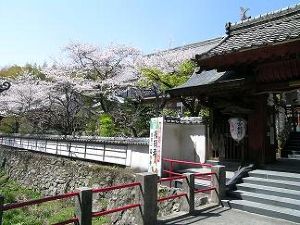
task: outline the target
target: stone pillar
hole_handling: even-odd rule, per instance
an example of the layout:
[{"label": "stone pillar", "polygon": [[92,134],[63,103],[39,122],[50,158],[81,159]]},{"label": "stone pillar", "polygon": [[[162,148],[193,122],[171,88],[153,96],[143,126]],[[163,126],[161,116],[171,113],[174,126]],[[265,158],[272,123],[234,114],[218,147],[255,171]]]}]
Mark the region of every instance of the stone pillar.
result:
[{"label": "stone pillar", "polygon": [[221,199],[225,197],[226,193],[226,175],[225,166],[219,165],[217,165],[212,167],[211,172],[217,173],[215,174],[217,175],[212,175],[211,178],[211,182],[212,186],[216,187],[216,191],[211,191],[211,200],[212,202],[221,204]]},{"label": "stone pillar", "polygon": [[194,194],[195,188],[195,178],[194,174],[190,173],[186,173],[183,175],[186,175],[186,179],[183,180],[183,182],[182,187],[185,193],[187,193],[187,198],[184,202],[182,207],[183,211],[187,211],[187,212],[191,213],[194,211],[195,207],[195,192]]},{"label": "stone pillar", "polygon": [[138,173],[136,176],[136,181],[141,183],[140,198],[139,198],[141,205],[141,220],[139,224],[144,225],[152,225],[157,223],[158,206],[157,205],[157,194],[158,178],[157,174],[154,174],[146,172],[147,173]]},{"label": "stone pillar", "polygon": [[79,191],[79,196],[75,198],[75,212],[79,222],[79,225],[92,225],[92,190],[91,188],[83,187],[84,188],[79,188],[75,190],[78,191]]},{"label": "stone pillar", "polygon": [[3,210],[4,200],[4,196],[0,195],[0,225],[4,224],[3,223]]}]

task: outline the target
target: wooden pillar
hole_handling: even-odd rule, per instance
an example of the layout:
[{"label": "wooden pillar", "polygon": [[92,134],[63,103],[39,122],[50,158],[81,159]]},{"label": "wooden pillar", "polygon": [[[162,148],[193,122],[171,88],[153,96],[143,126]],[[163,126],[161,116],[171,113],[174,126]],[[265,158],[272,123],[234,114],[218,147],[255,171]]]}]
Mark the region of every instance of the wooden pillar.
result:
[{"label": "wooden pillar", "polygon": [[254,104],[254,112],[248,116],[248,160],[254,162],[258,164],[264,164],[265,162],[265,147],[266,147],[265,143],[267,136],[266,138],[267,118],[267,95],[260,95],[255,97]]}]

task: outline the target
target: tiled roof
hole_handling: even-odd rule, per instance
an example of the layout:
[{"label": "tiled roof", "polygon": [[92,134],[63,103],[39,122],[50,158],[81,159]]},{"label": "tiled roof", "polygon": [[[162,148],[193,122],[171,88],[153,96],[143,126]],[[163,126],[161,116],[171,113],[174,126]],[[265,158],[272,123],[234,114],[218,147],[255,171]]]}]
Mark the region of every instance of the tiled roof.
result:
[{"label": "tiled roof", "polygon": [[226,26],[226,32],[228,36],[224,37],[220,44],[213,48],[209,51],[204,53],[198,52],[196,58],[202,60],[200,59],[208,58],[219,55],[223,55],[239,51],[249,50],[254,48],[277,44],[278,43],[290,41],[300,38],[300,4],[290,7],[289,7],[269,13],[250,19],[232,24],[228,23]]},{"label": "tiled roof", "polygon": [[178,47],[165,50],[156,52],[149,54],[145,55],[145,57],[149,57],[154,56],[158,54],[167,54],[176,52],[180,52],[191,51],[195,53],[193,54],[200,54],[204,53],[208,51],[214,47],[219,44],[222,39],[222,37],[217,37],[219,38],[215,38],[207,40],[194,43],[181,46]]},{"label": "tiled roof", "polygon": [[217,93],[221,92],[225,90],[233,90],[240,87],[240,86],[245,84],[246,78],[233,71],[229,71],[219,72],[216,70],[203,70],[200,74],[194,73],[191,77],[186,83],[175,88],[171,89],[167,91],[170,95],[175,96],[193,96],[205,93]]},{"label": "tiled roof", "polygon": [[198,74],[196,73],[193,74],[189,80],[185,83],[177,87],[172,89],[173,90],[175,90],[187,88],[212,84],[220,82],[222,82],[229,79],[233,79],[234,73],[229,71],[219,72],[216,70],[209,70],[207,71],[205,70]]}]

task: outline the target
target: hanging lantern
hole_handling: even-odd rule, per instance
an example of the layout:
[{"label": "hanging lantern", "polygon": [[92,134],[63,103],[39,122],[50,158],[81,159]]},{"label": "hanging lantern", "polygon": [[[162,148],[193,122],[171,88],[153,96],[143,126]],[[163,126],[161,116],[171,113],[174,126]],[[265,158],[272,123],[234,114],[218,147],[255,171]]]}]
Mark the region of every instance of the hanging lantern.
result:
[{"label": "hanging lantern", "polygon": [[246,134],[246,130],[247,122],[245,119],[241,118],[230,118],[228,121],[230,125],[230,132],[231,136],[235,141],[239,142],[244,138]]}]

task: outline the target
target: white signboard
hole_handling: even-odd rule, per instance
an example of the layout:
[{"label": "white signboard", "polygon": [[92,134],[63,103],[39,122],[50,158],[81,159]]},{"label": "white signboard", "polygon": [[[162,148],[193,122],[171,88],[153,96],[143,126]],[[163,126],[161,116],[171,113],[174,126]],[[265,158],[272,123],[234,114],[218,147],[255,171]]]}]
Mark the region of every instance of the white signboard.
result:
[{"label": "white signboard", "polygon": [[161,156],[162,150],[162,143],[163,117],[158,117],[160,118],[151,118],[150,125],[150,131],[149,150],[149,163],[148,172],[155,173],[159,175],[157,176],[161,176],[161,170],[162,160]]},{"label": "white signboard", "polygon": [[245,119],[241,118],[230,118],[228,121],[230,125],[230,132],[231,136],[235,141],[239,142],[244,138],[246,133],[246,129],[247,123]]}]

